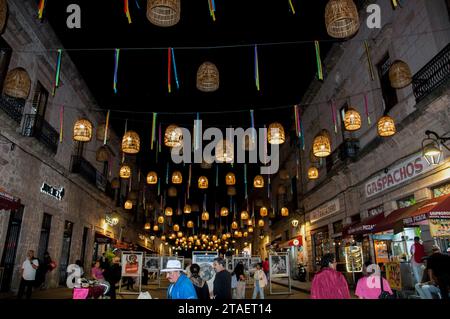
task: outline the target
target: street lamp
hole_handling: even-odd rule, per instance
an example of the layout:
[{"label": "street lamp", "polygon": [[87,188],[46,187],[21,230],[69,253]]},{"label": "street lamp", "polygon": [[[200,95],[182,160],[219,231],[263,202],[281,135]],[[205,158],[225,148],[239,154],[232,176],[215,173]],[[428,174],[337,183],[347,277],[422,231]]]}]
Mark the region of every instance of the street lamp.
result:
[{"label": "street lamp", "polygon": [[[448,141],[450,141],[450,137],[446,137],[440,136],[434,131],[427,130],[425,133],[428,136],[422,142],[422,152],[424,157],[429,165],[438,165],[441,159],[442,155],[442,146],[443,146],[450,151],[449,147],[444,144]],[[429,136],[435,136],[434,137]]]}]

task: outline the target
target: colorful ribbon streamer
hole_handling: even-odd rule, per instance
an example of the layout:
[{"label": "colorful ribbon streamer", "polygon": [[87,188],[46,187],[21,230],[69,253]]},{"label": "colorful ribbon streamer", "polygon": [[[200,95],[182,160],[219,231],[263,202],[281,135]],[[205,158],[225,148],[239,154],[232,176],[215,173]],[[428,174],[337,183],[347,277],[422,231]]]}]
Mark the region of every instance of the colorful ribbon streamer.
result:
[{"label": "colorful ribbon streamer", "polygon": [[334,126],[335,133],[336,135],[338,131],[337,126],[336,112],[336,108],[335,105],[334,100],[330,100],[330,107],[331,109],[333,122]]},{"label": "colorful ribbon streamer", "polygon": [[247,164],[244,164],[244,186],[245,196],[246,200],[248,198],[247,189]]},{"label": "colorful ribbon streamer", "polygon": [[139,1],[137,0],[135,0],[136,6],[140,11],[141,8],[139,4]]},{"label": "colorful ribbon streamer", "polygon": [[318,73],[318,79],[322,81],[323,81],[323,70],[321,58],[320,53],[320,46],[319,41],[315,41],[315,46],[316,58]]},{"label": "colorful ribbon streamer", "polygon": [[169,183],[169,163],[167,163],[166,168],[166,185],[170,184]]},{"label": "colorful ribbon streamer", "polygon": [[119,61],[120,49],[115,49],[115,62],[114,77],[114,81],[113,85],[114,93],[118,94],[117,93],[117,89],[118,73]]},{"label": "colorful ribbon streamer", "polygon": [[395,10],[398,6],[398,1],[396,0],[392,0],[392,4]]},{"label": "colorful ribbon streamer", "polygon": [[158,151],[161,152],[162,138],[162,134],[161,123],[159,123],[159,132],[158,147]]},{"label": "colorful ribbon streamer", "polygon": [[220,186],[219,185],[219,167],[220,166],[216,165],[216,187]]},{"label": "colorful ribbon streamer", "polygon": [[371,125],[371,121],[368,108],[368,101],[367,94],[364,94],[365,107],[365,111],[369,127]]},{"label": "colorful ribbon streamer", "polygon": [[176,62],[174,53],[174,49],[172,47],[171,49],[171,55],[173,63],[173,67],[175,79],[177,87],[178,90],[179,88],[179,83],[177,71]]},{"label": "colorful ribbon streamer", "polygon": [[211,18],[212,16],[213,21],[216,21],[215,12],[216,10],[215,5],[215,1],[213,0],[208,0],[209,9],[210,13]]},{"label": "colorful ribbon streamer", "polygon": [[295,15],[296,14],[295,9],[293,5],[292,0],[289,0],[290,8],[293,14]]},{"label": "colorful ribbon streamer", "polygon": [[374,74],[374,71],[372,62],[371,57],[369,45],[367,40],[364,41],[364,42],[366,54],[368,62],[369,70],[372,82],[373,81],[375,80]]},{"label": "colorful ribbon streamer", "polygon": [[172,61],[171,48],[168,48],[168,92],[171,93],[171,65]]},{"label": "colorful ribbon streamer", "polygon": [[124,0],[124,12],[128,20],[129,25],[130,24],[132,23],[131,18],[130,12],[129,9],[129,4],[128,0]]},{"label": "colorful ribbon streamer", "polygon": [[255,138],[255,132],[254,128],[255,129],[254,115],[254,111],[252,108],[250,111],[251,124],[252,132],[252,143],[254,143],[256,139]]},{"label": "colorful ribbon streamer", "polygon": [[255,45],[254,48],[254,53],[255,57],[254,59],[255,67],[254,65],[255,71],[255,80],[257,91],[260,91],[260,82],[259,71],[259,67],[258,54],[257,45]]},{"label": "colorful ribbon streamer", "polygon": [[108,110],[106,118],[105,128],[104,139],[104,145],[108,144],[107,143],[107,139],[109,126],[110,110]]},{"label": "colorful ribbon streamer", "polygon": [[61,59],[62,59],[62,49],[58,49],[57,63],[56,67],[56,71],[55,80],[53,88],[52,95],[55,96],[56,90],[59,86],[60,80]]},{"label": "colorful ribbon streamer", "polygon": [[302,149],[304,152],[305,148],[305,144],[304,137],[303,126],[301,118],[301,109],[298,113],[299,119],[300,131],[301,141]]},{"label": "colorful ribbon streamer", "polygon": [[151,141],[151,150],[153,150],[153,147],[155,139],[156,122],[157,117],[157,113],[155,112],[153,112],[152,128]]},{"label": "colorful ribbon streamer", "polygon": [[38,7],[38,18],[41,20],[43,18],[43,14],[45,6],[45,0],[40,0]]},{"label": "colorful ribbon streamer", "polygon": [[189,200],[190,192],[191,181],[192,175],[192,164],[190,164],[189,167],[188,185],[187,192],[187,197]]},{"label": "colorful ribbon streamer", "polygon": [[62,104],[60,107],[60,137],[59,135],[60,143],[64,142],[63,141],[63,134],[64,118],[64,107]]},{"label": "colorful ribbon streamer", "polygon": [[[125,125],[124,134],[125,135],[127,131],[127,124],[128,120],[126,119]],[[126,153],[122,152],[122,163],[124,163],[125,159],[125,154]]]}]

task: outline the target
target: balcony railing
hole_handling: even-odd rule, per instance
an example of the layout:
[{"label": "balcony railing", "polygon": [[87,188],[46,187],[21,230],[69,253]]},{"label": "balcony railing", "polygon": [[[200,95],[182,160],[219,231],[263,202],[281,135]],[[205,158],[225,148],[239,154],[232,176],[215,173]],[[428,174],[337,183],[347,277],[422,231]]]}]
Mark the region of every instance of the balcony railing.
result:
[{"label": "balcony railing", "polygon": [[416,98],[416,103],[422,100],[440,86],[450,79],[450,44],[449,44],[440,52],[427,64],[419,71],[413,76],[413,88],[414,94]]},{"label": "balcony railing", "polygon": [[16,122],[20,124],[22,118],[23,110],[25,104],[25,100],[21,99],[18,99],[6,96],[7,95],[3,95],[1,96],[0,97],[0,109],[1,109],[11,118]]},{"label": "balcony railing", "polygon": [[355,139],[348,139],[338,146],[338,147],[330,156],[326,158],[326,162],[327,172],[330,172],[345,164],[348,161],[356,160],[358,155],[359,147],[359,140]]},{"label": "balcony railing", "polygon": [[24,119],[24,124],[22,130],[22,135],[27,136],[34,137],[47,147],[48,149],[56,154],[58,146],[59,134],[42,116],[35,114],[25,114]]}]

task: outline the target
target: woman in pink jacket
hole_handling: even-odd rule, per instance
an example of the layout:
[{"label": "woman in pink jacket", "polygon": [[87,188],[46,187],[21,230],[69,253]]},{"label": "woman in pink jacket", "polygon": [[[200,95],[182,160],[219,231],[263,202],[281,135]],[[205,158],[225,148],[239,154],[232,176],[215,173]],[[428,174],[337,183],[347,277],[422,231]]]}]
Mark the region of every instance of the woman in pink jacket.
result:
[{"label": "woman in pink jacket", "polygon": [[336,260],[334,254],[329,253],[323,256],[321,262],[321,269],[314,277],[312,282],[311,291],[311,299],[350,299],[350,295],[348,286],[347,282],[345,278],[340,272],[336,271]]}]

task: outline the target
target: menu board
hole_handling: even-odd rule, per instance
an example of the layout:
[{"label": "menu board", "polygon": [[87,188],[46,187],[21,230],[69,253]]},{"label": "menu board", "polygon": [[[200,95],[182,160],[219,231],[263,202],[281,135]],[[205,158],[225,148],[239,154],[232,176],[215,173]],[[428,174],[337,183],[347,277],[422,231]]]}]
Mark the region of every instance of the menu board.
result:
[{"label": "menu board", "polygon": [[432,237],[450,237],[450,219],[429,219],[430,233]]},{"label": "menu board", "polygon": [[374,241],[375,255],[376,259],[376,263],[385,263],[389,262],[389,259],[388,246],[386,242],[387,241]]},{"label": "menu board", "polygon": [[349,246],[345,247],[345,252],[346,266],[347,272],[362,272],[363,268],[363,263],[364,263],[363,259],[362,248],[361,246]]},{"label": "menu board", "polygon": [[391,289],[400,290],[402,289],[401,282],[401,272],[400,263],[398,262],[390,262],[385,264],[386,274],[386,278],[390,285]]}]

